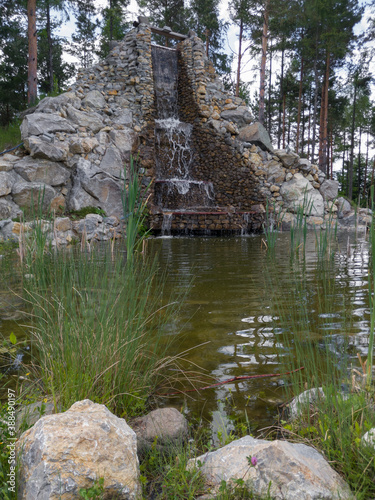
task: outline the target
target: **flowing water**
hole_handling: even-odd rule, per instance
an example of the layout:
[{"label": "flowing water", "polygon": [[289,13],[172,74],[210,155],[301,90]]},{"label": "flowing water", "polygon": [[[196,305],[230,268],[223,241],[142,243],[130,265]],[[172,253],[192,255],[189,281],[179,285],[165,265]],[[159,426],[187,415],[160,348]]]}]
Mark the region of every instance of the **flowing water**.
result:
[{"label": "flowing water", "polygon": [[[224,238],[173,238],[167,237],[148,240],[146,250],[151,255],[158,255],[160,270],[164,273],[166,291],[189,291],[179,313],[165,334],[176,338],[175,353],[191,350],[185,355],[191,364],[189,371],[201,366],[212,381],[221,381],[238,376],[258,375],[278,373],[291,368],[291,348],[285,342],[286,335],[292,342],[295,335],[303,336],[307,343],[314,342],[318,350],[327,338],[329,348],[339,364],[346,355],[355,363],[357,352],[366,357],[369,331],[369,319],[367,287],[368,259],[368,242],[351,243],[349,255],[346,235],[339,244],[333,263],[322,272],[318,270],[314,233],[308,235],[305,257],[290,259],[290,234],[279,234],[274,258],[269,257],[259,236]],[[160,404],[171,404],[189,413],[204,417],[216,429],[220,427],[231,428],[231,417],[246,414],[253,431],[271,424],[278,413],[278,405],[285,401],[284,385],[288,383],[288,376],[268,378],[257,378],[230,383],[206,390],[163,399]],[[20,304],[9,304],[9,298],[2,290],[0,317],[0,333],[7,338],[12,331],[21,337],[24,319],[11,316]],[[308,316],[307,327],[303,321],[304,310]],[[17,367],[13,367],[9,376],[14,376]]]}]

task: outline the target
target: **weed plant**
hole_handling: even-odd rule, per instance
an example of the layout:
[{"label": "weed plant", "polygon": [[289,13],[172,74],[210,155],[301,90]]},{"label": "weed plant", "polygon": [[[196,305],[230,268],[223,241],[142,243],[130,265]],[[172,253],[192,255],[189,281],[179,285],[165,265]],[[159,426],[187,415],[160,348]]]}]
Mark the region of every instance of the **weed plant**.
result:
[{"label": "weed plant", "polygon": [[334,214],[332,209],[333,203],[329,213],[328,221],[326,219],[326,227],[323,231],[321,228],[315,229],[315,235],[318,261],[328,258],[330,259],[334,258],[335,252],[334,244],[336,240],[337,236],[337,219],[334,218]]},{"label": "weed plant", "polygon": [[307,226],[307,219],[311,214],[313,207],[313,201],[308,198],[307,191],[305,191],[302,205],[300,205],[294,208],[294,211],[296,215],[295,221],[292,224],[290,230],[291,244],[290,249],[291,255],[291,259],[294,259],[295,256],[299,256],[301,248],[303,257],[305,253],[307,234],[308,229]]},{"label": "weed plant", "polygon": [[146,186],[142,185],[143,179],[139,174],[138,165],[131,156],[130,160],[129,175],[127,175],[126,167],[124,170],[124,187],[122,193],[122,199],[124,218],[124,225],[126,232],[126,243],[127,257],[128,261],[132,260],[135,252],[139,247],[146,237],[148,233],[142,230],[146,216],[147,201],[146,197],[150,184]]},{"label": "weed plant", "polygon": [[281,212],[276,212],[276,206],[275,202],[270,204],[267,199],[266,210],[266,219],[263,225],[263,229],[267,251],[272,255],[275,251],[278,233],[281,227],[282,222],[284,214],[280,211]]},{"label": "weed plant", "polygon": [[176,312],[176,302],[163,306],[160,297],[162,293],[162,280],[156,277],[155,261],[135,259],[128,265],[122,252],[114,253],[108,248],[93,248],[89,253],[80,251],[46,253],[41,259],[37,258],[31,263],[29,270],[33,277],[25,283],[26,298],[32,306],[34,319],[32,334],[34,350],[40,365],[45,391],[59,400],[62,407],[67,408],[76,401],[88,398],[96,402],[104,403],[119,415],[132,415],[143,411],[149,397],[158,385],[162,385],[168,376],[168,367],[176,361],[167,355],[168,343],[164,337],[164,326]]},{"label": "weed plant", "polygon": [[[287,371],[304,366],[304,370],[291,374],[290,383],[286,388],[288,400],[308,389],[322,387],[325,396],[300,407],[300,417],[294,420],[283,420],[282,434],[288,439],[298,438],[320,450],[328,461],[346,480],[358,499],[374,498],[375,492],[375,468],[373,451],[361,444],[361,436],[371,428],[375,427],[374,400],[374,387],[366,389],[357,376],[359,370],[353,370],[346,333],[351,331],[352,327],[351,305],[345,294],[341,293],[335,274],[334,264],[330,258],[316,267],[314,284],[307,280],[304,269],[291,269],[291,278],[295,284],[289,296],[282,300],[278,297],[276,306],[279,319],[277,326],[283,330],[283,348],[281,359]],[[340,336],[329,328],[333,317],[340,325]]]}]

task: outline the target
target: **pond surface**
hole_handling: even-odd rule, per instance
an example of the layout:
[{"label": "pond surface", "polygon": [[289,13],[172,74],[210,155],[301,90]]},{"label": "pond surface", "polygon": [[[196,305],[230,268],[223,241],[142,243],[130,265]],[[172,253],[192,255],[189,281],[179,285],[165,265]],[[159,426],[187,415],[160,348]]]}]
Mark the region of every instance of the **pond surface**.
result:
[{"label": "pond surface", "polygon": [[[347,234],[341,235],[335,249],[335,255],[329,265],[319,266],[317,261],[315,233],[308,234],[304,256],[290,258],[290,233],[279,234],[274,257],[270,259],[260,236],[221,238],[158,238],[147,241],[147,252],[158,255],[160,270],[164,273],[166,291],[189,291],[179,314],[169,326],[167,335],[176,337],[175,354],[190,350],[185,356],[191,363],[189,369],[194,370],[196,366],[203,368],[213,383],[240,376],[284,373],[292,368],[293,336],[303,336],[307,344],[314,343],[318,350],[327,338],[329,349],[339,364],[345,356],[358,366],[357,353],[366,357],[368,344],[369,320],[367,278],[368,272],[368,242],[352,239],[349,243]],[[290,382],[287,375],[268,378],[257,378],[233,382],[210,389],[171,397],[161,404],[171,404],[209,422],[214,430],[222,428],[230,431],[233,417],[246,415],[253,432],[272,424],[278,413],[278,407],[286,398],[284,387]],[[5,307],[7,295],[2,290],[2,302],[0,320],[0,333],[7,338],[12,330],[18,337],[22,337],[22,319],[14,320],[11,306]]]},{"label": "pond surface", "polygon": [[[369,322],[367,279],[368,269],[368,242],[353,240],[349,245],[347,233],[340,236],[332,263],[324,268],[323,274],[318,271],[315,233],[308,233],[305,256],[290,260],[290,234],[284,233],[279,235],[273,260],[268,257],[261,236],[230,238],[161,238],[151,242],[152,251],[159,251],[160,268],[165,271],[167,289],[181,289],[191,286],[180,315],[170,327],[169,335],[179,335],[178,347],[180,352],[191,349],[187,357],[218,381],[240,376],[278,373],[292,369],[290,361],[291,351],[285,344],[285,336],[292,338],[297,333],[300,314],[308,314],[308,331],[301,330],[309,341],[323,342],[328,337],[329,347],[340,362],[343,348],[357,365],[357,352],[366,357],[368,344]],[[252,379],[237,382],[170,400],[175,405],[186,405],[187,409],[213,422],[212,427],[229,426],[228,417],[245,412],[254,431],[271,424],[278,413],[278,405],[286,400],[283,385],[288,383],[288,377],[281,377]],[[288,315],[292,316],[288,325]]]}]

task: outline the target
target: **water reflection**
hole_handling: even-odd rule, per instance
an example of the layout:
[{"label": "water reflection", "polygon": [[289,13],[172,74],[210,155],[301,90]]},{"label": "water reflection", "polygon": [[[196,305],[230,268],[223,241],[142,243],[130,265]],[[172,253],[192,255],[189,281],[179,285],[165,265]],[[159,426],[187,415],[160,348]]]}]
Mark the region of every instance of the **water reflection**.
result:
[{"label": "water reflection", "polygon": [[[160,269],[166,270],[166,288],[181,290],[193,283],[181,313],[174,326],[181,351],[209,340],[209,343],[191,352],[191,361],[202,367],[219,382],[235,376],[279,373],[293,354],[291,347],[284,345],[285,321],[281,322],[275,302],[283,308],[283,316],[293,314],[300,319],[299,332],[286,332],[306,339],[306,346],[317,341],[323,352],[329,338],[329,349],[339,360],[344,349],[355,363],[357,353],[366,354],[369,328],[369,313],[367,305],[367,276],[368,260],[367,243],[352,244],[349,257],[345,235],[330,266],[318,270],[314,235],[310,232],[304,259],[289,260],[289,234],[280,234],[274,259],[270,260],[261,245],[261,237],[231,238],[180,238],[155,240],[152,244],[153,250],[159,250]],[[227,415],[234,411],[246,411],[252,423],[261,427],[269,424],[277,412],[276,405],[283,400],[282,385],[289,382],[286,377],[244,380],[198,393],[185,401],[181,398],[169,402],[179,406],[186,404],[189,411],[202,414],[217,426],[218,418],[227,421]],[[301,303],[308,309],[308,316],[301,310]],[[354,314],[347,314],[351,307]]]}]

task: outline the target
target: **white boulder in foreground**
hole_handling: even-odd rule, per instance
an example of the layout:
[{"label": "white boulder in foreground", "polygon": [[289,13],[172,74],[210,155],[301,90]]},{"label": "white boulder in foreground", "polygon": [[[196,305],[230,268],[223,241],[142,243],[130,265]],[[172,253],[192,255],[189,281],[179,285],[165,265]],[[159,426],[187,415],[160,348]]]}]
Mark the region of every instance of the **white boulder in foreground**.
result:
[{"label": "white boulder in foreground", "polygon": [[124,420],[115,416],[103,405],[96,404],[88,400],[77,402],[66,412],[43,417],[30,429],[22,435],[17,445],[18,458],[20,462],[20,471],[18,481],[18,500],[67,500],[82,498],[79,494],[80,489],[93,487],[95,479],[104,478],[104,498],[129,499],[136,499],[140,497],[139,468],[137,453],[136,436]]},{"label": "white boulder in foreground", "polygon": [[[280,500],[343,500],[353,498],[348,486],[342,478],[336,473],[316,450],[306,445],[277,440],[271,441],[256,439],[246,436],[214,452],[211,452],[189,461],[188,468],[198,464],[198,460],[202,465],[200,470],[207,479],[207,483],[212,489],[213,494],[219,489],[222,479],[230,483],[232,479],[243,479],[254,494],[263,497],[267,496],[268,488],[272,498]],[[257,457],[257,467],[250,467],[247,457]]]}]

